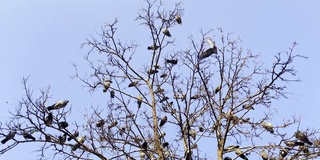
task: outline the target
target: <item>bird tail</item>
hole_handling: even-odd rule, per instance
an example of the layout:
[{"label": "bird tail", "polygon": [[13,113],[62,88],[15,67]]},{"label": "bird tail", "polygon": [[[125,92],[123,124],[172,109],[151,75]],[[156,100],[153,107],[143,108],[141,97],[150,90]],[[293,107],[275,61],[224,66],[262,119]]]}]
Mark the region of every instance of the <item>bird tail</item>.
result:
[{"label": "bird tail", "polygon": [[49,106],[48,108],[47,106],[48,111],[54,110],[53,106]]},{"label": "bird tail", "polygon": [[1,143],[4,144],[10,139],[8,138],[6,138],[2,140]]}]

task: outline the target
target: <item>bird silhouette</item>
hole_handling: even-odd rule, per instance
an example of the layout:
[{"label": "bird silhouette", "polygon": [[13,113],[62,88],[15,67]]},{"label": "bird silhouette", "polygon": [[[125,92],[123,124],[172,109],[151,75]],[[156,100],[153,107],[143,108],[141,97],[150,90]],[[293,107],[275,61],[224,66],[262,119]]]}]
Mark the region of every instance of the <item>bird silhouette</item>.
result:
[{"label": "bird silhouette", "polygon": [[68,103],[70,101],[66,100],[61,100],[63,101],[59,101],[48,107],[46,108],[50,111],[51,110],[53,110],[59,109],[65,107]]}]

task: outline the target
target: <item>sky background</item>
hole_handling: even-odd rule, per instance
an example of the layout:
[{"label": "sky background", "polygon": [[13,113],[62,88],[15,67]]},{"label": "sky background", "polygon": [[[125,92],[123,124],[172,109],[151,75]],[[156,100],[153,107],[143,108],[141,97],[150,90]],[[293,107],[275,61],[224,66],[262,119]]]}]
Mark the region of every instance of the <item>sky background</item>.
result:
[{"label": "sky background", "polygon": [[[150,36],[145,27],[139,26],[139,22],[134,20],[139,10],[144,4],[142,0],[129,1],[125,0],[100,0],[84,1],[74,0],[64,1],[60,0],[52,1],[26,0],[21,1],[13,0],[0,0],[0,73],[1,77],[0,90],[0,121],[5,123],[9,117],[8,110],[13,109],[24,94],[21,82],[22,78],[30,75],[29,83],[35,90],[35,97],[39,88],[51,85],[52,102],[68,98],[71,101],[74,112],[78,112],[94,102],[100,96],[89,95],[80,82],[70,78],[74,73],[74,69],[71,64],[75,63],[82,68],[81,73],[89,72],[87,65],[82,59],[88,48],[80,49],[80,44],[84,42],[86,38],[99,32],[101,27],[118,17],[119,38],[126,40],[135,40],[143,48],[147,47]],[[302,82],[288,85],[288,90],[293,94],[287,99],[283,99],[272,104],[278,108],[278,120],[293,115],[302,116],[301,128],[320,128],[320,122],[313,120],[319,116],[318,100],[320,93],[318,64],[320,45],[320,30],[319,11],[320,1],[307,1],[286,0],[278,1],[274,0],[264,1],[218,1],[204,0],[200,1],[182,1],[185,8],[182,28],[171,31],[173,35],[181,38],[186,40],[182,43],[176,47],[187,48],[188,36],[193,35],[197,37],[201,29],[205,31],[221,27],[226,33],[231,32],[236,36],[240,35],[243,42],[242,47],[246,49],[251,49],[253,53],[260,53],[262,61],[268,65],[272,62],[274,54],[286,50],[291,46],[293,41],[299,43],[294,53],[310,57],[306,60],[299,59],[293,63]],[[16,159],[20,158],[35,159],[36,153],[31,152],[38,149],[36,144],[34,148],[25,145],[21,145],[4,155],[0,155],[0,159]],[[175,1],[163,2],[171,9]]]}]

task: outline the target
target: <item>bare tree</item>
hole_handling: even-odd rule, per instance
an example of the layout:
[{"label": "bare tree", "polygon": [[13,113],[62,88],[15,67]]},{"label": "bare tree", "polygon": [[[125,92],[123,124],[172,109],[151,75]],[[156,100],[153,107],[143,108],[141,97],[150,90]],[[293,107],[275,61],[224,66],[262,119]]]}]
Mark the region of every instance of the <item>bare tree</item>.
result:
[{"label": "bare tree", "polygon": [[[292,64],[296,58],[307,58],[293,53],[297,43],[293,43],[288,50],[276,54],[273,64],[264,64],[259,55],[241,48],[241,39],[225,33],[220,29],[199,32],[201,38],[197,39],[190,36],[189,41],[191,45],[187,48],[168,52],[175,44],[175,35],[169,31],[176,27],[182,27],[183,19],[184,10],[181,3],[176,3],[172,10],[165,9],[162,3],[158,1],[146,0],[146,5],[137,16],[136,20],[150,32],[151,39],[149,46],[141,46],[136,42],[129,43],[125,40],[117,38],[117,20],[103,27],[96,39],[94,35],[81,46],[90,50],[84,58],[88,63],[92,72],[84,75],[78,70],[78,66],[74,65],[76,74],[72,77],[80,80],[89,91],[108,95],[106,102],[108,107],[94,107],[88,108],[84,115],[86,121],[82,123],[76,122],[71,124],[68,118],[71,112],[66,99],[53,104],[46,104],[51,97],[49,93],[50,87],[41,89],[39,95],[33,95],[33,91],[27,84],[28,77],[23,80],[25,94],[16,110],[12,112],[12,119],[8,122],[1,125],[1,135],[4,139],[5,147],[1,150],[2,154],[12,149],[17,145],[23,143],[36,142],[42,146],[37,150],[41,159],[46,159],[45,153],[50,149],[54,151],[54,155],[67,159],[180,159],[248,159],[252,157],[266,159],[307,159],[319,157],[319,149],[318,130],[298,130],[294,133],[285,132],[290,127],[297,127],[300,120],[297,116],[279,123],[272,120],[276,113],[276,109],[271,103],[277,100],[287,98],[288,94],[286,89],[289,83],[301,81],[296,76],[296,71]],[[137,53],[138,49],[147,53]],[[264,137],[271,137],[267,141]]]}]

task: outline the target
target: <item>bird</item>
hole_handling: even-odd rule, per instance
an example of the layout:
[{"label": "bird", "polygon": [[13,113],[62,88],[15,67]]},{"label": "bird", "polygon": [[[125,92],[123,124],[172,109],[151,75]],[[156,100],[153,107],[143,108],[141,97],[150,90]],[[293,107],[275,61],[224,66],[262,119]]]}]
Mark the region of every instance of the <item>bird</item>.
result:
[{"label": "bird", "polygon": [[236,155],[245,160],[249,160],[248,159],[244,153],[240,150],[239,146],[238,145],[235,149],[235,151]]},{"label": "bird", "polygon": [[82,136],[77,139],[77,141],[79,142],[72,147],[72,151],[76,151],[80,146],[82,144],[83,144],[86,138],[86,136]]},{"label": "bird", "polygon": [[180,25],[182,25],[182,20],[180,15],[176,15],[175,18],[176,22]]},{"label": "bird", "polygon": [[164,142],[163,144],[162,142],[162,148],[165,148],[169,146],[169,143],[168,142]]},{"label": "bird", "polygon": [[61,134],[58,138],[59,142],[62,146],[66,141],[66,137],[67,135],[65,132],[65,134],[61,136]]},{"label": "bird", "polygon": [[168,29],[169,28],[166,28],[162,31],[165,36],[171,37],[172,36]]},{"label": "bird", "polygon": [[237,145],[230,145],[232,146],[228,146],[223,149],[223,151],[227,153],[230,152],[234,151],[236,149],[234,148],[239,148],[239,146]]},{"label": "bird", "polygon": [[189,135],[195,140],[196,140],[196,135],[197,133],[195,129],[193,129],[189,131]]},{"label": "bird", "polygon": [[297,131],[296,133],[295,131],[295,137],[299,140],[310,145],[314,144],[313,143],[309,141],[309,140],[306,134],[302,133],[301,131]]},{"label": "bird", "polygon": [[75,131],[72,136],[69,136],[67,140],[70,141],[73,139],[71,138],[77,138],[79,136],[79,132],[77,131]]},{"label": "bird", "polygon": [[261,126],[265,129],[271,133],[274,133],[273,127],[271,123],[269,122],[270,123],[261,122]]},{"label": "bird", "polygon": [[105,79],[103,84],[104,88],[103,87],[103,92],[107,92],[107,91],[109,88],[112,82],[110,79]]},{"label": "bird", "polygon": [[167,116],[164,116],[161,120],[159,126],[160,127],[164,126],[164,125],[167,121]]},{"label": "bird", "polygon": [[45,117],[45,125],[47,126],[51,126],[53,122],[53,116],[51,112],[50,111],[47,117]]},{"label": "bird", "polygon": [[160,78],[164,78],[168,76],[167,73],[164,73],[160,75]]},{"label": "bird", "polygon": [[215,90],[215,94],[216,94],[221,91],[221,87],[222,89],[221,85],[218,85]]},{"label": "bird", "polygon": [[68,122],[64,121],[60,121],[58,124],[59,127],[64,129],[68,127],[69,126]]},{"label": "bird", "polygon": [[293,141],[284,141],[285,144],[289,147],[302,146],[304,146],[304,143],[303,142]]},{"label": "bird", "polygon": [[178,61],[177,59],[165,59],[165,63],[169,63],[173,65],[175,65],[179,62]]},{"label": "bird", "polygon": [[59,101],[48,107],[46,108],[50,111],[51,110],[59,109],[65,107],[68,103],[70,101],[66,100],[61,100],[63,101]]},{"label": "bird", "polygon": [[127,86],[129,87],[133,87],[138,85],[138,81],[134,81],[132,82]]},{"label": "bird", "polygon": [[210,48],[206,50],[207,51],[201,53],[199,57],[200,60],[204,59],[210,56],[215,53],[215,54],[219,53],[217,51],[217,47],[215,46],[215,42],[208,38],[206,39],[208,43],[210,46]]},{"label": "bird", "polygon": [[139,155],[140,155],[140,159],[143,160],[145,160],[146,155],[144,151],[142,150],[140,150]]},{"label": "bird", "polygon": [[224,160],[232,160],[232,158],[231,158],[227,156],[227,157],[224,158]]},{"label": "bird", "polygon": [[142,102],[143,96],[141,95],[139,95],[136,97],[137,99],[138,108],[140,109],[143,101]]},{"label": "bird", "polygon": [[148,46],[147,49],[150,50],[156,50],[160,47],[159,46],[158,47],[155,43],[154,45]]},{"label": "bird", "polygon": [[160,138],[164,138],[166,136],[166,132],[162,131],[161,130],[159,137]]},{"label": "bird", "polygon": [[25,139],[30,139],[34,141],[37,139],[29,133],[24,130],[23,129],[23,133],[22,134]]},{"label": "bird", "polygon": [[260,156],[261,156],[263,160],[268,160],[268,155],[265,151],[264,149],[263,149],[260,154]]},{"label": "bird", "polygon": [[169,97],[163,97],[159,102],[161,103],[169,99]]},{"label": "bird", "polygon": [[243,105],[242,108],[245,109],[250,110],[250,109],[254,110],[253,106],[249,104],[245,105]]},{"label": "bird", "polygon": [[100,120],[96,122],[96,127],[100,127],[99,128],[104,126],[105,122],[105,120],[103,119]]},{"label": "bird", "polygon": [[147,73],[149,74],[147,75],[151,75],[159,72],[157,69],[153,70],[154,69],[150,69]]},{"label": "bird", "polygon": [[52,138],[51,139],[52,135],[50,134],[45,134],[45,139],[47,142],[51,142]]},{"label": "bird", "polygon": [[14,138],[16,133],[16,131],[10,131],[6,136],[1,142],[3,144],[4,144],[8,141]]},{"label": "bird", "polygon": [[199,132],[204,132],[205,128],[202,126],[198,126]]},{"label": "bird", "polygon": [[141,146],[142,149],[147,150],[148,148],[148,144],[145,140],[144,142]]},{"label": "bird", "polygon": [[118,121],[114,120],[108,127],[108,129],[110,129],[114,127],[118,124]]},{"label": "bird", "polygon": [[288,148],[281,148],[279,152],[279,155],[281,159],[285,158],[288,154],[289,150]]},{"label": "bird", "polygon": [[198,94],[196,94],[192,96],[191,95],[190,99],[199,99],[201,96]]},{"label": "bird", "polygon": [[114,98],[115,96],[115,92],[116,91],[112,90],[110,92],[110,98]]}]

